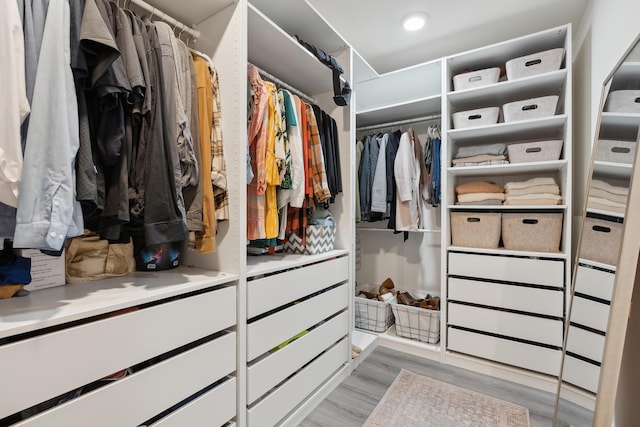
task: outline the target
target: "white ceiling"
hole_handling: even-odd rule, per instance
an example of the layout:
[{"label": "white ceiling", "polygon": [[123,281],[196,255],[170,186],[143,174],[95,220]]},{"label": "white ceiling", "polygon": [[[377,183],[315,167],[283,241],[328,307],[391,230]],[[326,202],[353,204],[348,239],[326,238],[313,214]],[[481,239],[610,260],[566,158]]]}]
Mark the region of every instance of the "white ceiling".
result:
[{"label": "white ceiling", "polygon": [[[248,0],[255,6],[291,35],[297,34],[302,38],[329,52],[335,51],[347,44],[352,46],[361,58],[380,74],[527,34],[570,23],[576,31],[589,0],[394,0]],[[151,4],[189,25],[201,23],[225,6],[232,4],[235,0],[190,0],[177,2],[173,0],[146,0]],[[429,23],[423,29],[413,33],[408,33],[401,29],[401,18],[414,11],[425,11],[430,17]]]},{"label": "white ceiling", "polygon": [[[336,41],[314,37],[318,27],[329,25],[379,74],[402,68],[531,33],[571,23],[576,31],[589,0],[400,0],[252,0],[251,2],[288,32],[298,34],[320,47],[330,51],[336,48]],[[402,18],[415,11],[426,12],[430,18],[426,27],[414,33],[405,32],[401,26]],[[305,3],[323,17],[326,23],[318,23],[317,17],[305,10]]]}]

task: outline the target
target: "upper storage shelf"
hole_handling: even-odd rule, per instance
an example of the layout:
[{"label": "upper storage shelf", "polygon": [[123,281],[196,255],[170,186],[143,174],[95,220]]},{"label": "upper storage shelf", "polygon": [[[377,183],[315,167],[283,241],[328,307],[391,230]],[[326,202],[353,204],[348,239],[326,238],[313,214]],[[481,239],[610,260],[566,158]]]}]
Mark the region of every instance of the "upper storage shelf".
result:
[{"label": "upper storage shelf", "polygon": [[391,122],[419,116],[435,115],[440,114],[441,104],[441,97],[439,94],[410,101],[382,107],[375,108],[357,113],[356,121],[358,127],[373,125],[387,122]]},{"label": "upper storage shelf", "polygon": [[305,93],[312,96],[333,90],[332,71],[308,51],[295,39],[285,32],[251,4],[248,4],[248,58],[249,62]]}]

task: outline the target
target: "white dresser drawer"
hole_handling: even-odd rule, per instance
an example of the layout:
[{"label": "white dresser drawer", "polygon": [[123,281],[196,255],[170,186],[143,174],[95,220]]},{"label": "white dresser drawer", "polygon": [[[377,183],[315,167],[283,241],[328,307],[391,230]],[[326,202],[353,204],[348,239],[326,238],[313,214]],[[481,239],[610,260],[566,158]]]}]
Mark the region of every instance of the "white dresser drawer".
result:
[{"label": "white dresser drawer", "polygon": [[508,312],[452,303],[448,303],[448,325],[452,325],[505,336],[525,340],[561,347],[563,343],[563,321]]},{"label": "white dresser drawer", "polygon": [[0,418],[11,414],[64,393],[141,362],[229,327],[236,323],[236,287],[228,287],[105,318],[77,326],[19,341],[0,347],[0,360],[18,361],[29,369],[8,369],[3,372],[0,384],[0,394],[3,398],[0,407]]},{"label": "white dresser drawer", "polygon": [[564,260],[538,259],[474,254],[450,252],[448,256],[449,263],[448,270],[449,275],[463,276],[473,278],[480,278],[520,283],[524,283],[564,288]]},{"label": "white dresser drawer", "polygon": [[348,334],[349,322],[348,312],[344,312],[334,318],[324,323],[303,336],[295,340],[272,354],[250,366],[247,373],[247,400],[250,404],[274,387],[343,337]]},{"label": "white dresser drawer", "polygon": [[567,351],[571,352],[597,362],[601,363],[604,349],[605,336],[576,327],[572,325],[569,328],[567,340]]},{"label": "white dresser drawer", "polygon": [[90,425],[94,427],[135,426],[144,422],[233,372],[236,368],[236,333],[230,333],[158,363],[122,379],[23,421],[19,426],[40,427]]},{"label": "white dresser drawer", "polygon": [[198,427],[221,426],[236,416],[236,378],[232,377],[201,396],[153,424],[154,427],[182,427],[186,426],[193,427]]},{"label": "white dresser drawer", "polygon": [[448,327],[448,349],[451,350],[535,371],[558,376],[561,360],[561,350],[552,349],[484,335]]},{"label": "white dresser drawer", "polygon": [[600,371],[600,367],[573,357],[567,354],[564,361],[562,377],[564,381],[587,390],[596,394],[598,385]]},{"label": "white dresser drawer", "polygon": [[348,280],[349,274],[348,265],[348,257],[342,257],[323,262],[290,270],[247,282],[247,316],[251,318],[300,298],[321,290],[325,288]]},{"label": "white dresser drawer", "polygon": [[575,292],[581,293],[608,301],[610,301],[615,281],[615,272],[605,271],[596,269],[581,265],[579,264],[576,275]]},{"label": "white dresser drawer", "polygon": [[575,323],[595,329],[604,332],[608,331],[607,330],[610,305],[583,298],[579,296],[575,295],[572,304],[570,322]]},{"label": "white dresser drawer", "polygon": [[448,279],[448,301],[452,300],[527,312],[559,317],[563,317],[564,295],[563,290],[554,290],[504,284],[492,282],[486,282],[452,277]]},{"label": "white dresser drawer", "polygon": [[285,416],[334,373],[347,363],[350,353],[350,345],[347,338],[345,338],[273,391],[273,392],[260,401],[254,406],[248,410],[247,425],[252,426],[274,426]]},{"label": "white dresser drawer", "polygon": [[344,284],[294,305],[251,323],[247,327],[247,360],[250,361],[301,332],[347,307],[350,293],[348,284]]}]

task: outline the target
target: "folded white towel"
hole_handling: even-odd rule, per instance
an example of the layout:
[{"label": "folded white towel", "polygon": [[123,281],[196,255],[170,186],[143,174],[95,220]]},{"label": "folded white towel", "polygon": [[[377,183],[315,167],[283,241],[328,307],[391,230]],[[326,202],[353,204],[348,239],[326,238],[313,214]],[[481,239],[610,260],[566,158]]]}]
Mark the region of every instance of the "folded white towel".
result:
[{"label": "folded white towel", "polygon": [[510,196],[517,196],[529,194],[537,194],[546,193],[559,195],[560,193],[558,185],[552,184],[554,185],[548,184],[550,185],[538,185],[525,188],[517,188],[508,190],[507,195]]},{"label": "folded white towel", "polygon": [[538,178],[533,178],[526,181],[514,182],[509,182],[504,185],[505,190],[508,191],[514,189],[519,189],[543,185],[557,185],[555,179],[550,177],[536,177]]},{"label": "folded white towel", "polygon": [[458,202],[465,203],[471,202],[475,202],[492,199],[501,200],[505,200],[505,195],[502,193],[468,193],[464,194],[458,195]]},{"label": "folded white towel", "polygon": [[629,192],[629,187],[615,186],[601,180],[596,179],[592,179],[590,186],[593,188],[600,189],[608,192],[614,194],[627,196]]}]

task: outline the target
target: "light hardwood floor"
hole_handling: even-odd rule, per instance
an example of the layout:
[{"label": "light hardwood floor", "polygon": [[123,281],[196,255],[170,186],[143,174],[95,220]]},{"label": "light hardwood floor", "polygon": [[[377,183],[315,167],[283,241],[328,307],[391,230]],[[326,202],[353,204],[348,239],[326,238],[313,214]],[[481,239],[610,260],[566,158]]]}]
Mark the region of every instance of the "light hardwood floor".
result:
[{"label": "light hardwood floor", "polygon": [[[361,426],[375,407],[402,368],[410,371],[524,406],[529,409],[531,427],[551,427],[555,395],[518,384],[429,360],[384,347],[378,346],[357,368],[345,381],[341,384],[302,421],[300,427],[352,427]],[[592,425],[580,414],[572,414],[572,425],[577,426]]]}]

